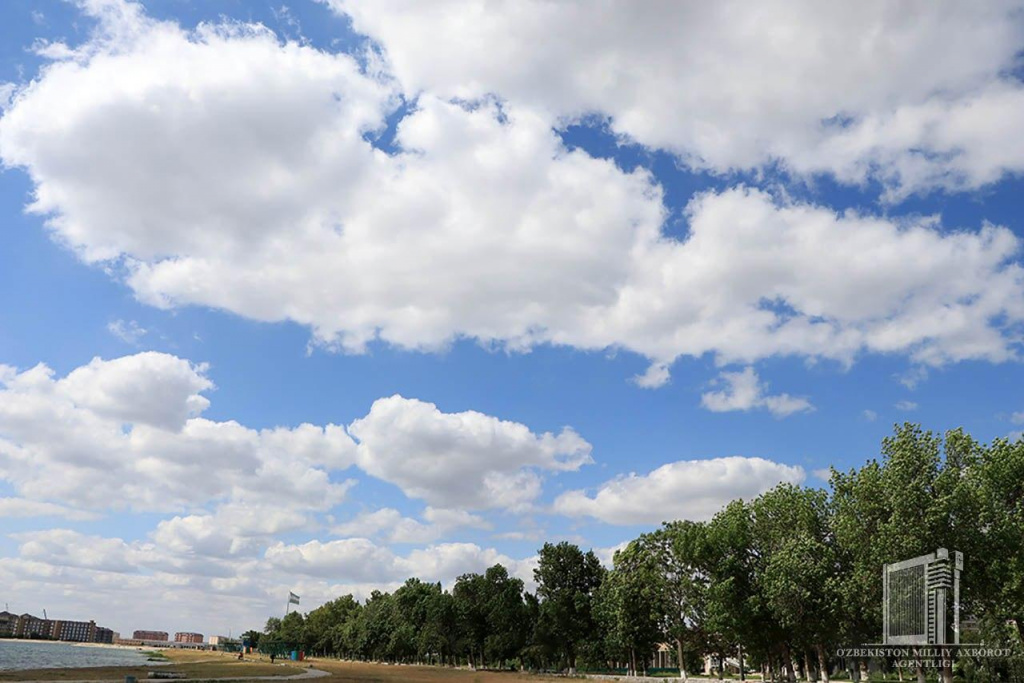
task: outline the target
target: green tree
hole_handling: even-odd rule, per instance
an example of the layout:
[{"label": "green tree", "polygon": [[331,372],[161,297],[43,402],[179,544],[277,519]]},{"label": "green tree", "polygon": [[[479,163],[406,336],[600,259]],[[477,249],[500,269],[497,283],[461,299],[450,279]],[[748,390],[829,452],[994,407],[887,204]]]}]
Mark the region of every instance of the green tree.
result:
[{"label": "green tree", "polygon": [[658,555],[666,591],[663,620],[665,633],[674,641],[681,675],[686,680],[688,655],[702,655],[707,647],[707,606],[708,574],[702,563],[702,553],[706,545],[707,530],[705,524],[689,521],[678,521],[665,524],[663,528],[649,535],[649,548]]},{"label": "green tree", "polygon": [[485,667],[485,658],[484,651],[488,628],[486,609],[487,589],[485,577],[474,572],[457,577],[452,593],[458,624],[458,651],[467,656],[471,667]]},{"label": "green tree", "polygon": [[973,555],[967,555],[964,571],[964,584],[968,589],[965,607],[969,612],[973,608],[987,616],[987,624],[995,637],[1002,626],[1010,620],[1014,622],[1020,646],[1024,646],[1024,437],[1014,442],[998,438],[989,447],[979,449],[971,475],[972,490],[976,493],[978,528],[978,547]]},{"label": "green tree", "polygon": [[597,621],[604,632],[604,640],[612,653],[625,655],[632,675],[638,675],[638,653],[641,663],[645,663],[647,655],[665,638],[664,617],[668,604],[667,586],[661,557],[648,542],[648,537],[642,536],[614,554],[614,569],[607,573],[596,593],[595,606]]},{"label": "green tree", "polygon": [[571,674],[575,672],[580,646],[594,633],[595,625],[592,610],[593,597],[604,576],[604,570],[593,551],[583,552],[576,546],[567,542],[556,544],[545,543],[539,552],[538,566],[533,573],[538,586],[537,594],[541,601],[541,611],[546,624],[546,635],[553,640],[553,649],[561,650]]},{"label": "green tree", "polygon": [[241,637],[244,642],[248,642],[250,647],[254,648],[258,648],[261,635],[262,635],[260,631],[252,630],[252,629],[243,633]]},{"label": "green tree", "polygon": [[781,648],[795,647],[803,653],[805,674],[810,678],[811,658],[806,652],[814,650],[823,679],[828,682],[827,647],[835,642],[838,595],[835,552],[830,527],[828,499],[825,491],[783,484],[753,500],[751,507],[760,585],[765,606],[773,622],[780,626]]},{"label": "green tree", "polygon": [[499,563],[485,570],[484,579],[484,595],[485,603],[483,609],[486,621],[486,633],[484,644],[486,658],[492,662],[503,663],[518,657],[525,646],[529,636],[526,606],[523,596],[524,586],[521,579],[510,577],[506,568]]}]

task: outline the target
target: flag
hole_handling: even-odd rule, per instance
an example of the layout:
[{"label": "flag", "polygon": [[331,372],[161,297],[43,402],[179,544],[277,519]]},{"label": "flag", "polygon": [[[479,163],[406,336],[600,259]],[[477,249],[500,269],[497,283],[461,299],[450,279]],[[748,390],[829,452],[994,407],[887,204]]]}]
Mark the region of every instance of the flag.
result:
[{"label": "flag", "polygon": [[300,597],[292,592],[289,592],[289,598],[288,600],[289,604],[296,604],[296,605],[300,604]]}]

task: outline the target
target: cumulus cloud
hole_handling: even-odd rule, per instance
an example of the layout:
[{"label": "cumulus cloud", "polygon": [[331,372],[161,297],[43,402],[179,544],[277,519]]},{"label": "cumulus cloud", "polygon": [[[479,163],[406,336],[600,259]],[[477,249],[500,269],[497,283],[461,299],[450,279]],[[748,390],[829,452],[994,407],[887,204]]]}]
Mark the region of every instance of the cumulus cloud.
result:
[{"label": "cumulus cloud", "polygon": [[[239,552],[222,546],[213,524],[187,522],[193,534],[206,540],[179,546],[168,530],[182,520],[176,517],[170,525],[162,524],[145,539],[136,540],[90,535],[67,529],[53,529],[13,534],[19,546],[17,556],[0,558],[0,581],[24,604],[38,604],[42,599],[54,613],[95,619],[124,632],[152,617],[155,598],[161,603],[164,623],[177,624],[174,628],[215,629],[262,623],[268,614],[277,613],[290,588],[302,595],[303,605],[311,608],[349,592],[364,600],[374,590],[393,590],[410,575],[450,585],[459,574],[481,571],[500,562],[531,586],[536,557],[517,559],[470,543],[440,543],[400,554],[362,538],[289,544],[278,542],[254,552]],[[203,623],[196,623],[198,613]]]},{"label": "cumulus cloud", "polygon": [[807,399],[784,394],[772,395],[767,394],[768,384],[760,380],[752,366],[738,372],[721,372],[715,384],[724,385],[724,389],[717,391],[711,391],[703,394],[701,402],[705,408],[714,412],[745,411],[756,409],[766,409],[777,417],[785,417],[794,413],[812,411],[814,408]]},{"label": "cumulus cloud", "polygon": [[913,411],[918,409],[919,405],[915,402],[907,400],[901,400],[896,403],[894,407],[898,410],[903,411]]},{"label": "cumulus cloud", "polygon": [[374,535],[385,531],[394,542],[421,542],[437,539],[459,527],[490,528],[472,509],[527,510],[541,493],[543,477],[577,469],[592,462],[590,444],[570,428],[537,434],[524,425],[474,411],[444,413],[433,404],[396,395],[374,402],[366,415],[348,425],[303,425],[255,430],[233,421],[212,421],[201,416],[211,403],[203,394],[214,390],[206,366],[164,353],[146,352],[109,360],[97,358],[61,377],[44,364],[22,371],[0,364],[0,479],[12,484],[20,497],[0,500],[0,514],[7,516],[54,515],[75,519],[92,512],[134,510],[178,513],[160,524],[156,532],[164,546],[202,548],[210,555],[227,556],[250,552],[273,535],[310,527],[314,515],[327,512],[343,500],[354,482],[340,474],[352,466],[400,488],[405,495],[428,503],[419,521],[390,509],[364,514],[342,525],[342,534]]},{"label": "cumulus cloud", "polygon": [[663,363],[652,363],[644,373],[633,377],[633,381],[638,387],[651,389],[663,386],[670,381],[670,372],[668,366]]},{"label": "cumulus cloud", "polygon": [[390,543],[413,543],[420,544],[433,542],[459,528],[491,529],[491,524],[482,517],[463,510],[433,508],[428,506],[424,511],[422,516],[424,521],[405,516],[395,508],[384,508],[371,512],[364,512],[352,519],[334,526],[331,530],[333,534],[340,536],[375,537],[380,536]]},{"label": "cumulus cloud", "polygon": [[541,492],[541,472],[573,471],[592,461],[590,444],[568,427],[556,435],[549,432],[538,435],[522,424],[503,420],[474,411],[443,413],[434,404],[398,396],[375,401],[368,414],[349,425],[348,433],[358,441],[357,460],[360,468],[375,477],[396,484],[410,497],[422,499],[433,506],[468,509],[504,508],[519,509],[531,503]]},{"label": "cumulus cloud", "polygon": [[[128,423],[135,423],[172,431],[181,429],[189,418],[197,416],[210,405],[210,401],[199,393],[213,389],[213,383],[204,375],[208,368],[168,354],[153,352],[144,352],[107,361],[96,357],[89,364],[75,369],[57,383],[57,392],[68,397],[74,404],[103,418]],[[10,385],[17,389],[17,380]]]},{"label": "cumulus cloud", "polygon": [[57,517],[78,521],[95,519],[100,516],[90,511],[81,510],[58,504],[16,497],[0,497],[0,518]]},{"label": "cumulus cloud", "polygon": [[341,426],[304,426],[257,431],[233,422],[215,422],[198,416],[210,403],[201,393],[213,389],[204,367],[165,353],[147,352],[111,360],[95,359],[60,378],[43,363],[22,372],[0,365],[0,478],[11,482],[22,497],[41,502],[56,502],[90,510],[125,510],[174,511],[215,503],[259,504],[272,501],[275,505],[304,510],[325,510],[341,500],[350,484],[330,480],[329,470],[346,468],[353,462],[354,446]]},{"label": "cumulus cloud", "polygon": [[1024,112],[1024,89],[1012,73],[1023,33],[1018,3],[917,2],[894,8],[887,2],[864,2],[846,6],[781,0],[751,5],[738,1],[692,4],[614,0],[595,13],[587,2],[493,2],[461,0],[426,5],[410,0],[328,0],[333,7],[351,17],[355,28],[378,41],[405,92],[472,98],[492,93],[543,111],[554,123],[597,113],[607,117],[614,132],[647,146],[672,150],[690,165],[719,172],[755,168],[775,161],[797,173],[827,172],[848,183],[877,177],[899,193],[932,187],[975,188],[1024,169],[1024,150],[1014,124]]},{"label": "cumulus cloud", "polygon": [[[264,28],[235,24],[205,25],[193,31],[148,19],[134,5],[108,4],[102,33],[19,89],[0,122],[0,155],[7,166],[25,168],[36,186],[31,210],[44,215],[55,238],[120,275],[140,300],[159,306],[204,305],[267,321],[291,320],[310,327],[318,343],[357,352],[376,339],[409,349],[436,350],[461,337],[521,351],[545,343],[592,350],[625,348],[651,359],[651,369],[634,380],[646,388],[664,384],[674,359],[711,353],[724,362],[749,362],[779,354],[852,360],[861,352],[905,353],[922,366],[970,358],[1000,361],[1017,355],[1014,327],[1024,321],[1024,277],[1019,263],[1020,239],[996,225],[950,232],[932,218],[899,221],[794,202],[742,187],[695,196],[684,213],[690,230],[683,240],[664,236],[662,190],[644,170],[626,173],[613,163],[564,146],[537,97],[451,101],[442,82],[423,83],[404,64],[431,64],[434,56],[403,59],[384,38],[399,83],[423,92],[396,128],[391,155],[367,142],[396,107],[397,82],[360,69],[355,59],[280,40]],[[881,50],[855,51],[870,55],[895,51],[951,87],[980,72],[959,62],[961,48],[991,66],[1003,63],[1002,14],[964,6],[921,23],[856,11],[831,23],[850,37],[858,20],[877,26]],[[659,11],[638,24],[612,12],[595,13],[567,4],[543,6],[553,22],[601,23],[611,42],[593,44],[630,64],[613,39],[627,25],[673,26]],[[887,97],[906,88],[839,86],[843,79],[781,70],[794,86],[834,88],[836,96],[881,88]],[[450,15],[439,5],[428,22],[423,8],[405,10],[418,35],[441,36],[422,29]],[[371,9],[351,4],[357,26],[377,35]],[[894,69],[856,69],[856,83],[874,83]],[[672,130],[689,106],[653,108],[638,100],[643,112],[672,111]],[[742,129],[715,113],[729,135],[708,137],[742,141]],[[761,86],[765,59],[755,59],[759,98],[781,91]],[[756,97],[743,120],[770,121]],[[797,20],[802,15],[776,8],[763,21]],[[940,41],[949,27],[981,41]],[[902,27],[925,43],[890,42]],[[498,5],[487,32],[511,15]],[[672,86],[657,92],[687,97],[693,88]],[[823,41],[849,61],[844,41]],[[432,49],[459,49],[455,38],[441,45],[431,38]],[[717,9],[708,9],[710,26],[721,28]],[[833,107],[821,105],[813,116],[834,116]],[[672,29],[671,44],[692,48]],[[646,12],[630,2],[616,12]],[[715,90],[736,79],[714,77]],[[468,62],[485,64],[501,50]],[[630,65],[629,74],[657,73]],[[797,113],[807,106],[787,95]],[[503,45],[503,30],[487,45]]]},{"label": "cumulus cloud", "polygon": [[574,517],[591,517],[607,523],[620,525],[653,524],[679,519],[702,520],[710,518],[728,502],[738,498],[753,498],[781,482],[801,483],[806,477],[804,469],[763,459],[734,456],[703,460],[679,461],[664,465],[644,475],[632,474],[605,482],[592,496],[582,490],[567,491],[554,501],[554,512]]},{"label": "cumulus cloud", "polygon": [[275,544],[266,550],[266,561],[276,569],[339,581],[367,582],[386,581],[400,581],[413,575],[427,581],[439,581],[449,584],[461,573],[480,572],[497,563],[503,564],[511,573],[532,584],[533,559],[516,560],[491,549],[485,549],[471,543],[444,543],[413,550],[403,557],[364,538],[352,538],[324,542],[317,540],[297,545]]},{"label": "cumulus cloud", "polygon": [[27,560],[43,562],[56,566],[98,570],[119,573],[136,571],[137,567],[130,558],[131,550],[130,546],[120,539],[85,536],[75,531],[62,529],[13,534],[13,538],[21,542],[19,555]]}]

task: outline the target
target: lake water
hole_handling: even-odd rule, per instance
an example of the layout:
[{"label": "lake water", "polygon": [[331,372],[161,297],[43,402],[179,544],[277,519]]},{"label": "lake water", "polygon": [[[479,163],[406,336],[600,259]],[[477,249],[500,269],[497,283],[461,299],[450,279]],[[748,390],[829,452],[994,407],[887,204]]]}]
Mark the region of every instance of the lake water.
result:
[{"label": "lake water", "polygon": [[79,646],[66,643],[44,642],[29,642],[13,640],[0,640],[0,670],[118,666],[135,666],[147,663],[147,655],[135,649],[85,646]]}]

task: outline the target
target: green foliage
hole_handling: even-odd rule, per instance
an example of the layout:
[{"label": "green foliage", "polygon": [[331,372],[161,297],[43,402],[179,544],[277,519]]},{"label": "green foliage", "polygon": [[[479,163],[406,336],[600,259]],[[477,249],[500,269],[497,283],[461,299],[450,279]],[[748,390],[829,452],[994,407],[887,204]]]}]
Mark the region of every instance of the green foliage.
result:
[{"label": "green foliage", "polygon": [[[880,458],[845,472],[833,470],[827,490],[783,484],[750,501],[733,501],[707,522],[673,521],[632,541],[614,557],[614,569],[604,569],[595,555],[567,542],[543,545],[538,554],[535,594],[501,565],[458,577],[451,589],[412,578],[391,594],[375,591],[363,605],[348,594],[307,613],[268,619],[264,631],[245,634],[265,652],[302,648],[314,653],[374,660],[542,669],[575,669],[578,661],[593,671],[641,671],[659,643],[674,644],[672,663],[693,672],[705,654],[734,659],[742,651],[747,668],[766,666],[793,679],[798,666],[827,671],[834,668],[828,657],[837,645],[877,642],[881,632],[881,566],[946,547],[966,555],[961,604],[980,628],[972,637],[1024,654],[1024,440],[980,444],[959,429],[940,436],[905,423],[882,442]],[[959,661],[955,676],[968,681],[1005,680],[1022,673],[1015,662]]]},{"label": "green foliage", "polygon": [[539,552],[538,566],[534,571],[538,597],[541,602],[541,618],[545,623],[545,635],[550,639],[549,646],[563,657],[570,670],[575,670],[578,653],[597,630],[592,608],[595,594],[602,582],[605,571],[593,551],[583,552],[576,546],[567,542],[556,544],[546,543]]}]

